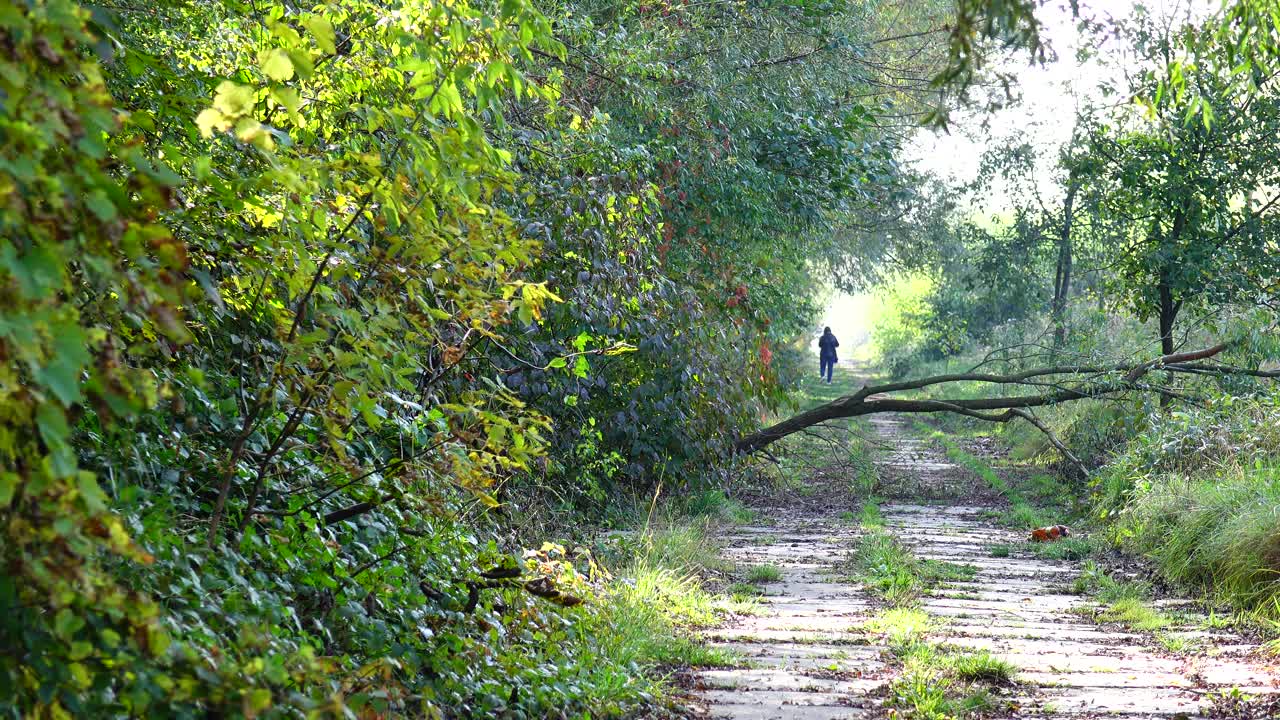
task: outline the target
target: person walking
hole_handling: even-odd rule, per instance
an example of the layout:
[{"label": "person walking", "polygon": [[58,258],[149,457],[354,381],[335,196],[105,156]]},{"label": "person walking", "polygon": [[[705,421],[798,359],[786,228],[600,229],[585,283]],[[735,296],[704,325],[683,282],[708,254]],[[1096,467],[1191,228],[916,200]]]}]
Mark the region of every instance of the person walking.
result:
[{"label": "person walking", "polygon": [[836,349],[839,345],[839,341],[833,334],[830,327],[825,327],[822,336],[819,341],[820,357],[820,376],[824,378],[829,385],[832,381],[833,368],[838,361]]}]

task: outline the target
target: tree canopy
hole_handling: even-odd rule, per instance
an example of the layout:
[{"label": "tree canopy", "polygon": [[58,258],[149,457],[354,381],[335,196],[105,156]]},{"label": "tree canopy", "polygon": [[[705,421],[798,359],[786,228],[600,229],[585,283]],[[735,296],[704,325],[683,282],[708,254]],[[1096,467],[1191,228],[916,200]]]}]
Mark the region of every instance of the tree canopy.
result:
[{"label": "tree canopy", "polygon": [[[1021,203],[1007,224],[980,223],[960,211],[963,194],[904,161],[920,125],[947,126],[954,108],[1006,102],[998,59],[1012,48],[1049,60],[1032,1],[780,0],[761,2],[335,0],[331,2],[0,0],[0,611],[0,713],[13,717],[570,716],[624,714],[652,699],[610,637],[593,632],[608,611],[593,599],[608,573],[587,549],[555,543],[570,516],[604,524],[623,502],[713,486],[752,463],[740,455],[814,422],[876,411],[942,411],[1036,422],[1028,407],[1137,392],[1189,397],[1183,378],[1262,378],[1268,325],[1254,316],[1275,294],[1276,30],[1262,2],[1234,0],[1208,22],[1165,32],[1144,21],[1113,28],[1143,59],[1125,94],[1141,104],[1078,119],[1079,136],[1059,154],[1062,203]],[[1003,394],[935,400],[874,398],[950,380],[881,385],[760,433],[763,419],[788,414],[826,291],[865,287],[906,271],[938,280],[919,317],[919,354],[936,358],[1052,309],[1053,353],[1084,333],[1070,315],[1095,297],[1158,320],[1158,353],[1037,366],[1034,355],[1001,355],[1002,370],[967,378],[995,384],[1057,383],[1029,400]],[[1200,355],[1186,350],[1188,307],[1225,336]],[[1015,146],[989,172],[1029,173]],[[592,674],[621,669],[616,687]]]}]

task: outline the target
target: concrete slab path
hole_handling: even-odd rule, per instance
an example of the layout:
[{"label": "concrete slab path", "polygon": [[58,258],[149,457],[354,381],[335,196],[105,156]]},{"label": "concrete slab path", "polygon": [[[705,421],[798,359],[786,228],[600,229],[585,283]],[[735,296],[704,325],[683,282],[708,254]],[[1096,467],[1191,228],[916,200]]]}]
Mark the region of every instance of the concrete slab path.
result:
[{"label": "concrete slab path", "polygon": [[[886,528],[920,556],[976,566],[974,579],[937,588],[921,601],[921,608],[942,622],[930,641],[993,652],[1018,666],[1017,685],[1008,692],[1012,710],[999,717],[1072,719],[1107,718],[1175,720],[1204,717],[1213,693],[1239,688],[1250,693],[1280,693],[1280,668],[1246,638],[1225,630],[1201,631],[1194,613],[1184,616],[1193,651],[1171,653],[1152,635],[1091,621],[1093,602],[1067,590],[1080,570],[1078,562],[1047,560],[1032,554],[1023,536],[984,519],[997,504],[967,471],[952,464],[934,445],[910,432],[904,420],[881,416],[872,421],[880,440],[893,446],[879,461],[896,478],[905,479],[926,502],[902,502],[881,506]],[[876,609],[876,602],[855,585],[840,581],[838,571],[859,531],[855,523],[840,519],[841,512],[857,510],[848,499],[816,504],[811,499],[800,508],[780,507],[767,510],[769,524],[739,529],[727,539],[726,558],[743,565],[768,563],[780,568],[780,580],[765,585],[761,613],[707,633],[707,640],[740,653],[749,663],[745,668],[698,671],[693,680],[699,712],[708,717],[752,720],[877,718],[890,716],[880,701],[894,672],[883,650],[861,626]],[[991,545],[1015,547],[1011,557],[992,557]]]}]

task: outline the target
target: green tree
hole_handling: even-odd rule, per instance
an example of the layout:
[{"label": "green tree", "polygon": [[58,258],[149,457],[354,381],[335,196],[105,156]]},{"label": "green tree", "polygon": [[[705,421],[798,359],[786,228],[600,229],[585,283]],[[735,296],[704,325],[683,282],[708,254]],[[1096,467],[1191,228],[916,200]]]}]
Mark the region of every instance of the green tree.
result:
[{"label": "green tree", "polygon": [[1114,249],[1114,289],[1143,320],[1154,317],[1163,353],[1171,353],[1177,342],[1175,323],[1184,308],[1199,303],[1253,302],[1268,291],[1278,266],[1270,249],[1280,195],[1274,192],[1280,172],[1274,160],[1280,151],[1275,139],[1280,128],[1280,103],[1270,89],[1248,97],[1232,93],[1232,79],[1208,68],[1191,74],[1185,92],[1160,94],[1159,88],[1182,70],[1171,60],[1179,53],[1178,36],[1166,34],[1149,19],[1141,17],[1127,33],[1147,69],[1125,91],[1152,101],[1122,110],[1090,131],[1088,153],[1091,168],[1086,191],[1095,196],[1103,214],[1123,225],[1120,243]]}]

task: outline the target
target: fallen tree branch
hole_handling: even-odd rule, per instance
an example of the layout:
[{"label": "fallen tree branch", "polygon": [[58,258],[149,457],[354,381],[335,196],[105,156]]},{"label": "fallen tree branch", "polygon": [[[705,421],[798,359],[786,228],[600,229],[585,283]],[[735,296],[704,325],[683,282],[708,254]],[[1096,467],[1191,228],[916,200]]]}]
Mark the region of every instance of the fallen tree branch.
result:
[{"label": "fallen tree branch", "polygon": [[[1006,374],[972,372],[948,374],[878,385],[864,385],[857,392],[803,412],[739,439],[735,444],[735,452],[742,454],[753,453],[784,437],[830,420],[882,413],[916,413],[949,412],[1001,423],[1022,417],[1050,436],[1050,442],[1072,462],[1080,467],[1080,461],[1027,410],[1033,408],[1050,406],[1069,401],[1116,396],[1128,392],[1156,392],[1167,395],[1173,391],[1138,382],[1147,374],[1161,369],[1202,374],[1250,374],[1269,377],[1280,377],[1280,372],[1246,371],[1228,366],[1197,363],[1219,355],[1229,347],[1225,342],[1211,347],[1169,354],[1143,362],[1109,365],[1074,365],[1037,368]],[[913,399],[886,397],[892,393],[921,389],[954,382],[977,382],[995,385],[1024,385],[1059,388],[1038,394],[973,398]],[[1062,379],[1052,383],[1033,380],[1052,376]],[[1066,383],[1071,377],[1079,380],[1074,386]]]}]

